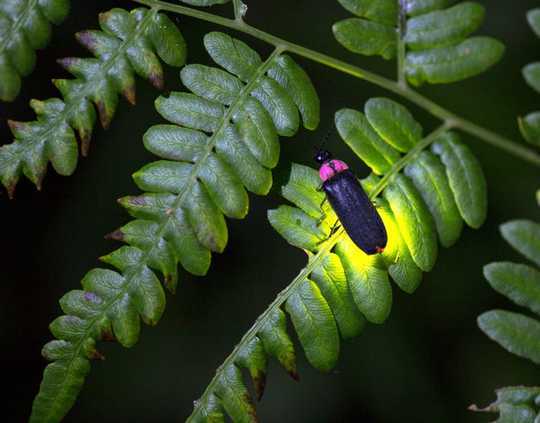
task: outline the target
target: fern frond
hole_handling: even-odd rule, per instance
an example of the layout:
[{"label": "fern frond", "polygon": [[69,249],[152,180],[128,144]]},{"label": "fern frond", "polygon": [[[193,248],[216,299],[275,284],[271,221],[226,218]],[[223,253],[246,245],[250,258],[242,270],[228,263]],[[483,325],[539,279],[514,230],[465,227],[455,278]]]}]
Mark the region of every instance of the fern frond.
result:
[{"label": "fern frond", "polygon": [[[536,111],[530,113],[525,116],[518,118],[518,122],[519,128],[524,139],[530,143],[539,146],[540,144],[540,111]],[[535,62],[524,67],[522,71],[526,83],[538,93],[540,93],[540,62]],[[527,15],[527,19],[530,26],[537,36],[540,38],[540,7],[529,11]]]},{"label": "fern frond", "polygon": [[[382,192],[376,203],[386,227],[389,239],[384,254],[367,256],[340,230],[332,236],[331,229],[337,219],[330,206],[320,210],[324,195],[319,189],[320,179],[315,169],[296,164],[292,166],[289,182],[282,189],[282,195],[294,205],[283,205],[268,213],[270,223],[290,244],[306,251],[309,258],[307,266],[258,319],[219,369],[196,406],[188,422],[208,422],[212,413],[222,417],[226,413],[235,421],[255,421],[253,405],[239,376],[233,380],[229,374],[240,375],[240,368],[246,368],[254,375],[246,359],[250,345],[262,345],[252,357],[252,362],[263,363],[256,370],[257,379],[265,372],[266,361],[261,356],[275,357],[291,375],[296,376],[295,351],[285,323],[287,312],[309,363],[318,370],[326,372],[335,367],[340,351],[340,337],[345,339],[358,336],[367,321],[381,325],[388,317],[392,304],[391,278],[406,292],[413,293],[420,283],[423,271],[429,271],[434,265],[437,255],[437,235],[445,247],[453,244],[459,236],[464,222],[477,228],[486,216],[486,187],[484,177],[476,159],[455,133],[447,132],[446,125],[422,139],[422,129],[405,107],[388,99],[376,98],[366,102],[365,114],[351,109],[340,110],[336,115],[336,126],[341,136],[349,146],[374,172],[361,182],[372,200]],[[219,391],[227,386],[229,396],[222,396]],[[260,396],[260,385],[254,377],[254,383]],[[474,210],[473,214],[463,213],[469,208]],[[432,143],[431,152],[425,149]]]},{"label": "fern frond", "polygon": [[27,76],[34,70],[36,59],[35,50],[45,48],[51,37],[51,24],[59,24],[68,16],[70,4],[69,0],[3,0],[0,4],[0,47],[0,101],[14,101],[20,91],[23,77]]},{"label": "fern frond", "polygon": [[[490,338],[515,355],[529,359],[535,363],[540,365],[540,321],[522,314],[501,310],[492,310],[482,314],[478,318],[478,324],[481,330]],[[518,305],[525,307],[537,315],[540,315],[540,269],[529,265],[510,262],[495,262],[484,266],[484,276],[494,289],[511,300]],[[471,406],[471,410],[499,413],[498,422],[520,421],[533,423],[540,418],[540,387],[506,387],[497,391],[497,401],[483,409],[478,409],[475,405]],[[526,220],[514,220],[500,226],[500,230],[503,237],[511,246],[535,264],[540,267],[540,224]]]},{"label": "fern frond", "polygon": [[[212,252],[222,252],[229,236],[224,216],[243,219],[248,210],[247,190],[260,194],[268,193],[272,183],[271,169],[276,165],[279,157],[278,134],[292,136],[298,131],[300,113],[304,118],[304,125],[310,129],[318,126],[319,100],[307,74],[289,57],[281,55],[279,48],[264,61],[248,45],[225,34],[214,32],[205,36],[205,46],[211,57],[226,70],[198,65],[187,65],[181,74],[183,84],[193,92],[174,92],[168,97],[160,97],[156,102],[157,111],[173,124],[150,127],[144,138],[145,147],[162,159],[145,166],[133,175],[136,184],[145,193],[118,200],[135,219],[108,236],[128,244],[101,259],[117,270],[93,269],[82,280],[83,289],[70,292],[59,301],[64,314],[49,326],[55,338],[44,347],[43,355],[53,362],[47,366],[39,393],[33,405],[32,422],[57,422],[65,415],[74,402],[90,368],[89,359],[101,357],[96,348],[96,341],[104,339],[115,339],[125,347],[132,347],[139,337],[140,320],[150,325],[157,324],[165,308],[165,294],[156,273],[162,273],[167,288],[174,293],[178,279],[178,264],[194,275],[204,275],[209,268]],[[260,368],[264,365],[257,345],[251,345],[244,359],[254,377],[262,383]],[[224,384],[219,396],[231,396],[231,403],[235,403],[237,391]],[[233,383],[240,375],[232,368],[227,377]],[[250,412],[238,403],[239,410],[231,409],[231,413]]]},{"label": "fern frond", "polygon": [[[535,331],[540,333],[540,322],[524,316],[499,310],[495,310],[482,314],[478,319],[479,327],[491,338],[513,353],[530,359],[540,365],[540,341],[532,335]],[[533,312],[540,315],[540,270],[529,265],[507,262],[496,262],[484,266],[484,276],[496,291],[506,296],[517,304],[528,308]],[[516,220],[501,225],[500,230],[504,239],[518,251],[537,265],[540,265],[540,224],[525,220]]]},{"label": "fern frond", "polygon": [[49,161],[58,174],[70,176],[76,168],[78,157],[77,133],[80,139],[82,154],[87,154],[97,113],[103,127],[107,128],[110,124],[118,104],[119,92],[131,103],[135,103],[135,74],[148,79],[158,89],[163,87],[163,71],[158,57],[171,66],[183,66],[186,56],[186,45],[181,33],[167,16],[152,9],[139,8],[129,12],[118,8],[99,15],[101,31],[93,30],[77,33],[78,40],[94,54],[96,58],[66,58],[59,61],[76,79],[58,79],[53,81],[64,99],[54,98],[43,101],[31,100],[30,105],[37,115],[37,120],[30,122],[8,122],[14,137],[13,143],[0,146],[0,181],[12,196],[22,173],[40,189]]},{"label": "fern frond", "polygon": [[484,7],[477,3],[466,1],[450,6],[451,1],[441,0],[418,1],[372,0],[338,0],[343,7],[356,16],[336,23],[333,27],[334,36],[344,47],[353,52],[364,55],[379,55],[386,59],[397,58],[405,63],[400,64],[400,70],[411,84],[417,86],[427,82],[432,84],[456,82],[476,75],[485,71],[499,61],[503,55],[504,47],[500,42],[490,37],[468,37],[479,28],[484,18]]}]

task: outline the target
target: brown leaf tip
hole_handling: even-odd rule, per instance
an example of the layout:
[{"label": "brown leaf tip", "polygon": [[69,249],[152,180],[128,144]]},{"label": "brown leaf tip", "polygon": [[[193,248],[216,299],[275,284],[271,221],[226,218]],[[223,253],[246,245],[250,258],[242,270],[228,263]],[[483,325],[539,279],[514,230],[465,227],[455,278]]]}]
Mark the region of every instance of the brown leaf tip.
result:
[{"label": "brown leaf tip", "polygon": [[70,69],[76,61],[78,59],[76,59],[72,57],[67,57],[65,58],[57,59],[57,63],[65,69],[69,71]]},{"label": "brown leaf tip", "polygon": [[135,105],[136,103],[136,91],[135,86],[129,86],[129,87],[123,90],[122,93],[123,95],[126,99],[131,105]]},{"label": "brown leaf tip", "polygon": [[93,350],[90,355],[90,358],[94,360],[99,360],[103,361],[105,360],[105,356],[100,352],[97,350]]},{"label": "brown leaf tip", "polygon": [[257,401],[261,401],[262,397],[263,397],[266,385],[266,374],[264,373],[259,373],[259,375],[253,378],[254,386],[257,399]]},{"label": "brown leaf tip", "polygon": [[161,72],[154,72],[149,75],[149,79],[152,85],[159,90],[163,90],[164,86],[164,82],[163,75]]},{"label": "brown leaf tip", "polygon": [[113,333],[110,329],[105,329],[101,331],[101,339],[104,341],[116,341],[116,338]]},{"label": "brown leaf tip", "polygon": [[16,121],[9,119],[7,121],[8,127],[9,125],[10,130],[15,131],[19,129],[22,125],[22,122]]},{"label": "brown leaf tip", "polygon": [[110,240],[120,241],[124,241],[125,235],[120,229],[118,229],[106,235],[105,234],[105,239]]},{"label": "brown leaf tip", "polygon": [[77,33],[76,32],[75,36],[79,43],[91,50],[93,50],[96,42],[91,32],[89,31],[82,31]]},{"label": "brown leaf tip", "polygon": [[298,373],[296,369],[290,369],[292,370],[288,370],[288,374],[289,374],[291,378],[297,382],[301,381]]},{"label": "brown leaf tip", "polygon": [[104,102],[102,101],[98,101],[95,103],[98,110],[99,117],[101,124],[104,129],[108,129],[110,126],[112,119],[112,113],[109,112]]},{"label": "brown leaf tip", "polygon": [[16,184],[17,183],[11,183],[13,184],[9,184],[6,188],[8,196],[9,199],[12,200],[15,198]]}]

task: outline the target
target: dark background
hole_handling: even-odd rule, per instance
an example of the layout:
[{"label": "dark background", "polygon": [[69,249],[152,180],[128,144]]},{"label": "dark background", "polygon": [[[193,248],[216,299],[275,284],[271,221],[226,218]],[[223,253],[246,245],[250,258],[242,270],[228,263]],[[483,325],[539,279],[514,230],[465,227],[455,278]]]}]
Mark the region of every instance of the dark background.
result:
[{"label": "dark background", "polygon": [[[470,414],[465,408],[472,402],[484,404],[493,398],[493,389],[510,384],[538,384],[540,370],[528,361],[510,355],[480,332],[474,319],[482,312],[495,307],[517,308],[491,290],[482,277],[482,266],[495,259],[521,259],[500,238],[496,226],[514,217],[539,218],[533,195],[540,179],[539,170],[475,139],[463,137],[482,162],[489,184],[490,209],[487,223],[479,232],[467,229],[457,246],[441,252],[436,266],[412,297],[394,289],[394,310],[384,327],[370,325],[362,336],[343,345],[338,367],[328,376],[308,367],[298,345],[301,383],[292,382],[275,363],[270,364],[267,391],[257,410],[262,422],[488,422],[492,416]],[[129,220],[115,200],[123,195],[138,193],[129,175],[154,158],[143,147],[141,137],[148,127],[161,121],[153,109],[153,100],[158,94],[144,81],[138,81],[138,106],[130,108],[123,100],[110,131],[97,130],[89,158],[82,160],[74,176],[63,179],[50,170],[40,194],[25,180],[18,185],[16,200],[10,202],[4,192],[0,197],[2,224],[2,278],[0,286],[0,322],[4,421],[26,421],[45,366],[39,350],[51,337],[46,326],[60,313],[57,301],[67,290],[76,289],[85,272],[98,265],[97,258],[118,246],[102,237]],[[85,387],[66,422],[162,422],[184,419],[220,364],[251,324],[305,263],[304,254],[284,242],[269,226],[265,212],[281,203],[276,188],[267,198],[251,197],[251,212],[245,221],[229,221],[230,240],[226,253],[214,256],[210,273],[202,279],[183,273],[176,297],[169,296],[167,309],[161,323],[155,328],[144,327],[138,345],[128,351],[115,344],[101,345],[107,361],[94,363]],[[496,36],[509,46],[504,60],[487,74],[459,84],[421,88],[422,93],[462,115],[520,142],[514,117],[537,108],[540,99],[521,80],[520,69],[525,64],[540,58],[540,43],[525,24],[525,12],[538,2],[520,0],[511,2],[491,2],[482,33]],[[395,64],[349,54],[334,41],[330,29],[333,22],[348,15],[335,1],[288,0],[249,1],[248,22],[272,33],[392,77]],[[59,57],[88,54],[74,41],[73,32],[97,26],[97,12],[116,6],[133,7],[130,1],[101,0],[97,2],[73,1],[72,12],[65,24],[55,30],[50,49],[39,53],[37,70],[25,81],[22,95],[15,104],[0,104],[0,138],[4,144],[12,141],[4,119],[28,120],[33,117],[27,103],[30,98],[45,98],[58,95],[48,80],[67,76],[54,61]],[[312,151],[328,128],[334,112],[342,106],[360,108],[370,96],[390,95],[380,88],[299,58],[313,79],[322,100],[322,126],[316,133],[301,132],[293,139],[284,139],[281,164],[275,173],[275,188],[281,186],[293,161],[311,165]],[[182,16],[178,22],[188,42],[191,63],[210,63],[201,43],[203,34],[220,27]],[[364,172],[341,141],[332,138],[329,148]],[[409,105],[428,132],[438,124],[428,114]],[[167,89],[181,89],[177,70],[168,68]],[[264,55],[271,49],[261,42],[235,33]]]}]

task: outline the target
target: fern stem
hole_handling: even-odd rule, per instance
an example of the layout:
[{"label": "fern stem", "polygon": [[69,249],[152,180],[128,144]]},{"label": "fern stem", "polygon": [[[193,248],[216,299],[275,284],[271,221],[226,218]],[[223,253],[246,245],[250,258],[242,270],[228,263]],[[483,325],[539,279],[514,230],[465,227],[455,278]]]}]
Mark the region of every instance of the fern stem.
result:
[{"label": "fern stem", "polygon": [[406,44],[405,46],[404,38],[407,30],[406,25],[407,22],[406,17],[407,0],[399,0],[398,26],[396,30],[397,36],[397,77],[398,83],[401,87],[406,88],[407,86],[407,82],[405,74]]},{"label": "fern stem", "polygon": [[129,0],[137,3],[178,14],[192,17],[245,33],[282,49],[336,70],[379,86],[409,100],[427,111],[434,116],[444,121],[452,121],[454,127],[462,130],[489,144],[536,166],[540,167],[540,155],[531,149],[527,148],[476,124],[458,116],[406,86],[346,62],[288,41],[258,29],[247,24],[242,20],[229,19],[203,11],[158,0]]},{"label": "fern stem", "polygon": [[307,264],[286,288],[281,291],[270,305],[257,319],[253,325],[244,335],[240,341],[235,347],[232,352],[217,369],[215,375],[205,390],[199,401],[196,401],[192,415],[187,418],[186,423],[192,422],[194,416],[200,407],[214,391],[224,371],[236,361],[238,353],[252,340],[263,327],[267,323],[267,319],[284,304],[287,299],[292,295],[300,283],[304,281],[313,271],[315,267],[332,249],[339,240],[344,232],[341,227],[329,240],[324,243],[316,255],[312,256],[311,260]]},{"label": "fern stem", "polygon": [[425,149],[441,135],[453,127],[451,122],[445,122],[421,141],[414,146],[409,152],[398,161],[396,162],[388,173],[384,175],[379,182],[369,194],[370,199],[372,200],[380,194],[397,174],[411,162],[416,156],[419,153]]},{"label": "fern stem", "polygon": [[[244,335],[240,341],[235,347],[231,353],[217,369],[215,375],[207,387],[199,400],[195,402],[194,410],[192,414],[186,421],[186,423],[191,422],[198,409],[214,391],[223,373],[229,366],[234,364],[240,351],[248,344],[267,323],[267,318],[280,308],[295,291],[300,284],[309,277],[314,270],[332,250],[344,235],[344,230],[341,226],[328,240],[321,244],[321,247],[315,255],[310,256],[308,263],[299,273],[287,287],[280,292],[266,310],[260,315],[252,326]],[[391,181],[399,172],[416,158],[417,154],[425,149],[432,143],[443,133],[451,128],[454,123],[447,121],[426,137],[411,149],[402,159],[395,163],[388,173],[382,178],[369,194],[369,198],[373,200],[388,186]]]}]

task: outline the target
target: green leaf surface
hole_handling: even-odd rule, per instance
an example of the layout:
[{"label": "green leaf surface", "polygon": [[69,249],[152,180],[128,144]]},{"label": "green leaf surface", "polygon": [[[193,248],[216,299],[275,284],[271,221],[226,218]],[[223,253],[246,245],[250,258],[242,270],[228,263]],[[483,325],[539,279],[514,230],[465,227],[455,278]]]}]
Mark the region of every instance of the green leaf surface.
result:
[{"label": "green leaf surface", "polygon": [[350,293],[342,263],[338,256],[334,254],[329,254],[313,272],[311,277],[318,287],[331,308],[339,328],[341,335],[344,339],[349,339],[359,335],[365,324],[365,319],[358,310]]},{"label": "green leaf surface", "polygon": [[500,230],[503,237],[511,246],[527,258],[540,266],[540,224],[527,220],[514,220],[501,225]]},{"label": "green leaf surface", "polygon": [[540,93],[540,62],[536,62],[527,65],[523,68],[522,73],[524,78],[528,85],[532,88],[538,93]]},{"label": "green leaf surface", "polygon": [[300,123],[299,113],[295,103],[286,89],[273,79],[266,77],[262,77],[256,87],[250,94],[262,104],[272,118],[278,134],[282,136],[290,137],[298,131]]},{"label": "green leaf surface", "polygon": [[540,37],[540,8],[534,8],[536,9],[532,9],[527,12],[527,19],[529,23],[530,27],[531,27],[538,37]]},{"label": "green leaf surface", "polygon": [[345,9],[359,17],[391,26],[396,25],[398,10],[397,2],[393,0],[338,0],[339,2]]},{"label": "green leaf surface", "polygon": [[438,249],[435,225],[433,218],[423,200],[411,181],[403,175],[397,175],[395,179],[385,190],[383,194],[385,199],[389,202],[392,211],[394,215],[400,232],[407,245],[413,259],[419,268],[426,272],[431,270],[435,263]]},{"label": "green leaf surface", "polygon": [[361,113],[352,109],[342,109],[337,112],[335,116],[335,121],[336,127],[341,137],[346,143],[376,174],[380,175],[389,171],[392,166],[399,158],[399,153],[384,141],[371,126],[367,118]]},{"label": "green leaf surface", "polygon": [[34,100],[30,104],[38,116],[34,122],[11,122],[14,142],[0,146],[0,180],[11,196],[22,173],[40,189],[49,161],[60,175],[69,175],[74,172],[78,159],[77,135],[81,142],[82,155],[87,155],[95,121],[98,115],[103,127],[109,127],[117,107],[120,92],[130,103],[135,103],[135,74],[147,79],[157,88],[163,88],[163,71],[158,57],[171,66],[183,66],[186,56],[186,47],[183,37],[168,17],[155,11],[139,8],[130,12],[116,8],[100,15],[100,30],[84,31],[77,34],[78,41],[94,54],[96,58],[67,58],[59,61],[76,79],[53,80],[64,99]]},{"label": "green leaf surface", "polygon": [[369,256],[365,254],[347,237],[337,244],[336,249],[336,253],[341,259],[353,298],[359,310],[366,318],[370,322],[380,324],[386,320],[391,310],[392,302],[392,292],[387,273],[384,269],[379,256]]},{"label": "green leaf surface", "polygon": [[404,39],[408,47],[412,50],[425,50],[440,47],[444,47],[453,45],[463,40],[469,35],[478,29],[483,21],[485,13],[484,7],[477,3],[469,2],[462,2],[458,4],[442,11],[436,11],[409,19],[407,23],[407,30]]},{"label": "green leaf surface", "polygon": [[249,372],[253,381],[255,391],[257,395],[257,399],[260,400],[264,392],[266,380],[266,375],[267,359],[262,342],[258,337],[255,337],[244,347],[239,351],[237,361],[236,359],[237,364],[248,369]]},{"label": "green leaf surface", "polygon": [[538,112],[533,112],[523,117],[518,118],[518,122],[520,131],[525,140],[530,143],[536,145],[540,145],[540,111],[536,111]]},{"label": "green leaf surface", "polygon": [[[75,401],[86,376],[90,370],[90,365],[88,360],[82,357],[78,357],[71,360],[64,360],[60,359],[48,365],[44,372],[43,381],[40,386],[41,395],[35,399],[32,409],[32,416],[29,422],[50,422],[61,421],[66,413],[64,407],[71,407]],[[61,404],[66,406],[55,406],[51,407],[51,403]],[[63,386],[61,390],[55,388],[59,385]]]},{"label": "green leaf surface", "polygon": [[456,45],[415,52],[409,52],[406,57],[406,74],[408,79],[413,85],[418,86],[426,82],[434,84],[457,82],[482,73],[498,62],[502,58],[505,49],[503,44],[491,37],[471,37]]},{"label": "green leaf surface", "polygon": [[268,211],[268,219],[273,228],[293,246],[311,251],[317,250],[320,244],[328,238],[328,231],[324,231],[324,226],[318,224],[318,219],[311,217],[301,210],[285,205],[281,205],[277,209]]},{"label": "green leaf surface", "polygon": [[233,118],[236,124],[236,128],[239,138],[249,150],[249,151],[263,166],[271,169],[275,167],[279,159],[280,147],[278,136],[271,117],[262,105],[254,99],[248,98],[244,103],[240,110]]},{"label": "green leaf surface", "polygon": [[459,212],[467,224],[473,228],[478,228],[484,223],[487,213],[487,196],[486,181],[479,162],[467,146],[460,141],[459,136],[455,133],[447,132],[438,139],[432,146],[432,152],[439,156],[442,162],[445,166],[449,184],[454,196]]},{"label": "green leaf surface", "polygon": [[442,9],[450,5],[454,0],[406,0],[406,10],[407,14],[411,16],[415,16],[425,14],[433,11]]},{"label": "green leaf surface", "polygon": [[309,167],[293,163],[292,165],[288,183],[282,187],[281,192],[284,198],[288,200],[310,216],[314,218],[320,218],[322,212],[321,205],[325,198],[324,193],[319,189],[321,182],[317,171]]},{"label": "green leaf surface", "polygon": [[310,130],[314,130],[318,127],[320,119],[320,101],[314,87],[305,71],[290,57],[286,55],[281,55],[275,58],[274,63],[268,70],[268,76],[276,81],[286,90],[293,100],[300,111],[303,121],[304,127]]},{"label": "green leaf surface", "polygon": [[257,421],[255,409],[252,403],[248,392],[243,383],[241,372],[238,367],[233,364],[227,367],[222,374],[216,389],[216,394],[220,399],[223,406],[227,413],[234,422],[248,423]]},{"label": "green leaf surface", "polygon": [[365,115],[373,128],[383,140],[400,152],[407,152],[417,144],[422,138],[422,128],[405,107],[396,102],[386,98],[370,98],[365,105]]},{"label": "green leaf surface", "polygon": [[348,18],[334,24],[332,28],[336,40],[351,52],[369,56],[378,55],[386,59],[390,59],[396,56],[397,48],[397,40],[396,33],[393,27],[363,19],[355,18]]},{"label": "green leaf surface", "polygon": [[0,101],[13,101],[19,95],[22,78],[27,76],[33,71],[36,61],[36,50],[45,48],[50,41],[52,30],[52,24],[60,24],[66,17],[69,12],[70,4],[69,0],[51,0],[47,1],[27,0],[3,0],[0,5],[0,50]]},{"label": "green leaf surface", "polygon": [[520,314],[499,310],[493,310],[479,315],[478,322],[479,326],[490,338],[498,343],[507,350],[514,354],[531,360],[537,364],[540,364],[540,344],[537,339],[540,339],[540,322]]},{"label": "green leaf surface", "polygon": [[511,386],[496,390],[497,400],[493,403],[483,409],[479,409],[475,406],[468,408],[474,411],[493,412],[501,413],[497,422],[509,423],[520,422],[528,422],[535,423],[538,419],[534,410],[537,406],[537,398],[540,393],[540,388],[536,387],[518,386]]},{"label": "green leaf surface", "polygon": [[240,40],[235,39],[228,35],[220,32],[212,32],[205,35],[204,40],[204,44],[207,51],[213,60],[224,69],[240,78],[244,82],[248,81],[262,63],[261,58],[257,52]]},{"label": "green leaf surface", "polygon": [[460,215],[446,176],[445,168],[436,156],[427,151],[423,151],[415,161],[406,167],[405,174],[410,178],[421,195],[431,214],[433,216],[441,244],[445,247],[449,247],[456,243],[461,234],[463,226],[463,221]]},{"label": "green leaf surface", "polygon": [[195,409],[196,408],[194,413],[191,417],[194,422],[199,423],[225,423],[225,417],[219,400],[214,394],[210,394],[205,401],[197,401],[194,403]]},{"label": "green leaf surface", "polygon": [[[343,7],[356,16],[336,22],[333,26],[334,36],[338,42],[351,52],[369,56],[378,55],[386,59],[392,59],[397,56],[398,46],[402,47],[405,57],[404,66],[399,65],[399,70],[412,85],[418,86],[424,83],[435,84],[457,82],[484,72],[500,60],[504,52],[504,45],[495,39],[488,37],[467,37],[478,29],[483,22],[485,10],[481,4],[464,0],[452,6],[454,0],[410,0],[401,2],[396,0],[375,1],[371,0],[338,0]],[[400,7],[404,8],[400,17],[398,12]],[[402,21],[398,23],[398,15]]]},{"label": "green leaf surface", "polygon": [[400,232],[397,222],[388,203],[383,199],[377,199],[378,207],[378,211],[384,223],[388,236],[388,243],[382,255],[388,267],[388,273],[401,290],[410,294],[414,292],[419,286],[422,280],[423,271],[416,265],[411,255],[408,247]]},{"label": "green leaf surface", "polygon": [[288,298],[285,307],[290,316],[296,332],[302,345],[307,358],[311,365],[320,371],[327,372],[331,370],[336,364],[339,354],[339,336],[337,326],[329,306],[316,284],[311,281],[307,280],[298,286],[297,290]]},{"label": "green leaf surface", "polygon": [[205,99],[225,105],[230,106],[239,95],[243,87],[242,81],[225,71],[220,69],[198,64],[191,64],[184,67],[181,72],[182,83],[191,91],[196,95]]},{"label": "green leaf surface", "polygon": [[267,317],[264,325],[257,335],[262,341],[266,352],[277,359],[286,370],[294,379],[298,379],[296,367],[296,357],[293,344],[287,332],[287,326],[286,317],[283,311],[280,309],[273,312]]},{"label": "green leaf surface", "polygon": [[540,316],[540,271],[526,265],[508,262],[497,262],[488,264],[484,268],[484,275],[494,289],[507,297],[517,304],[528,308]]},{"label": "green leaf surface", "polygon": [[502,404],[499,407],[500,418],[496,422],[503,423],[537,423],[536,414],[534,408],[524,405],[520,405]]},{"label": "green leaf surface", "polygon": [[523,404],[533,404],[535,400],[540,394],[540,387],[513,386],[511,387],[505,387],[497,390],[497,403]]}]

